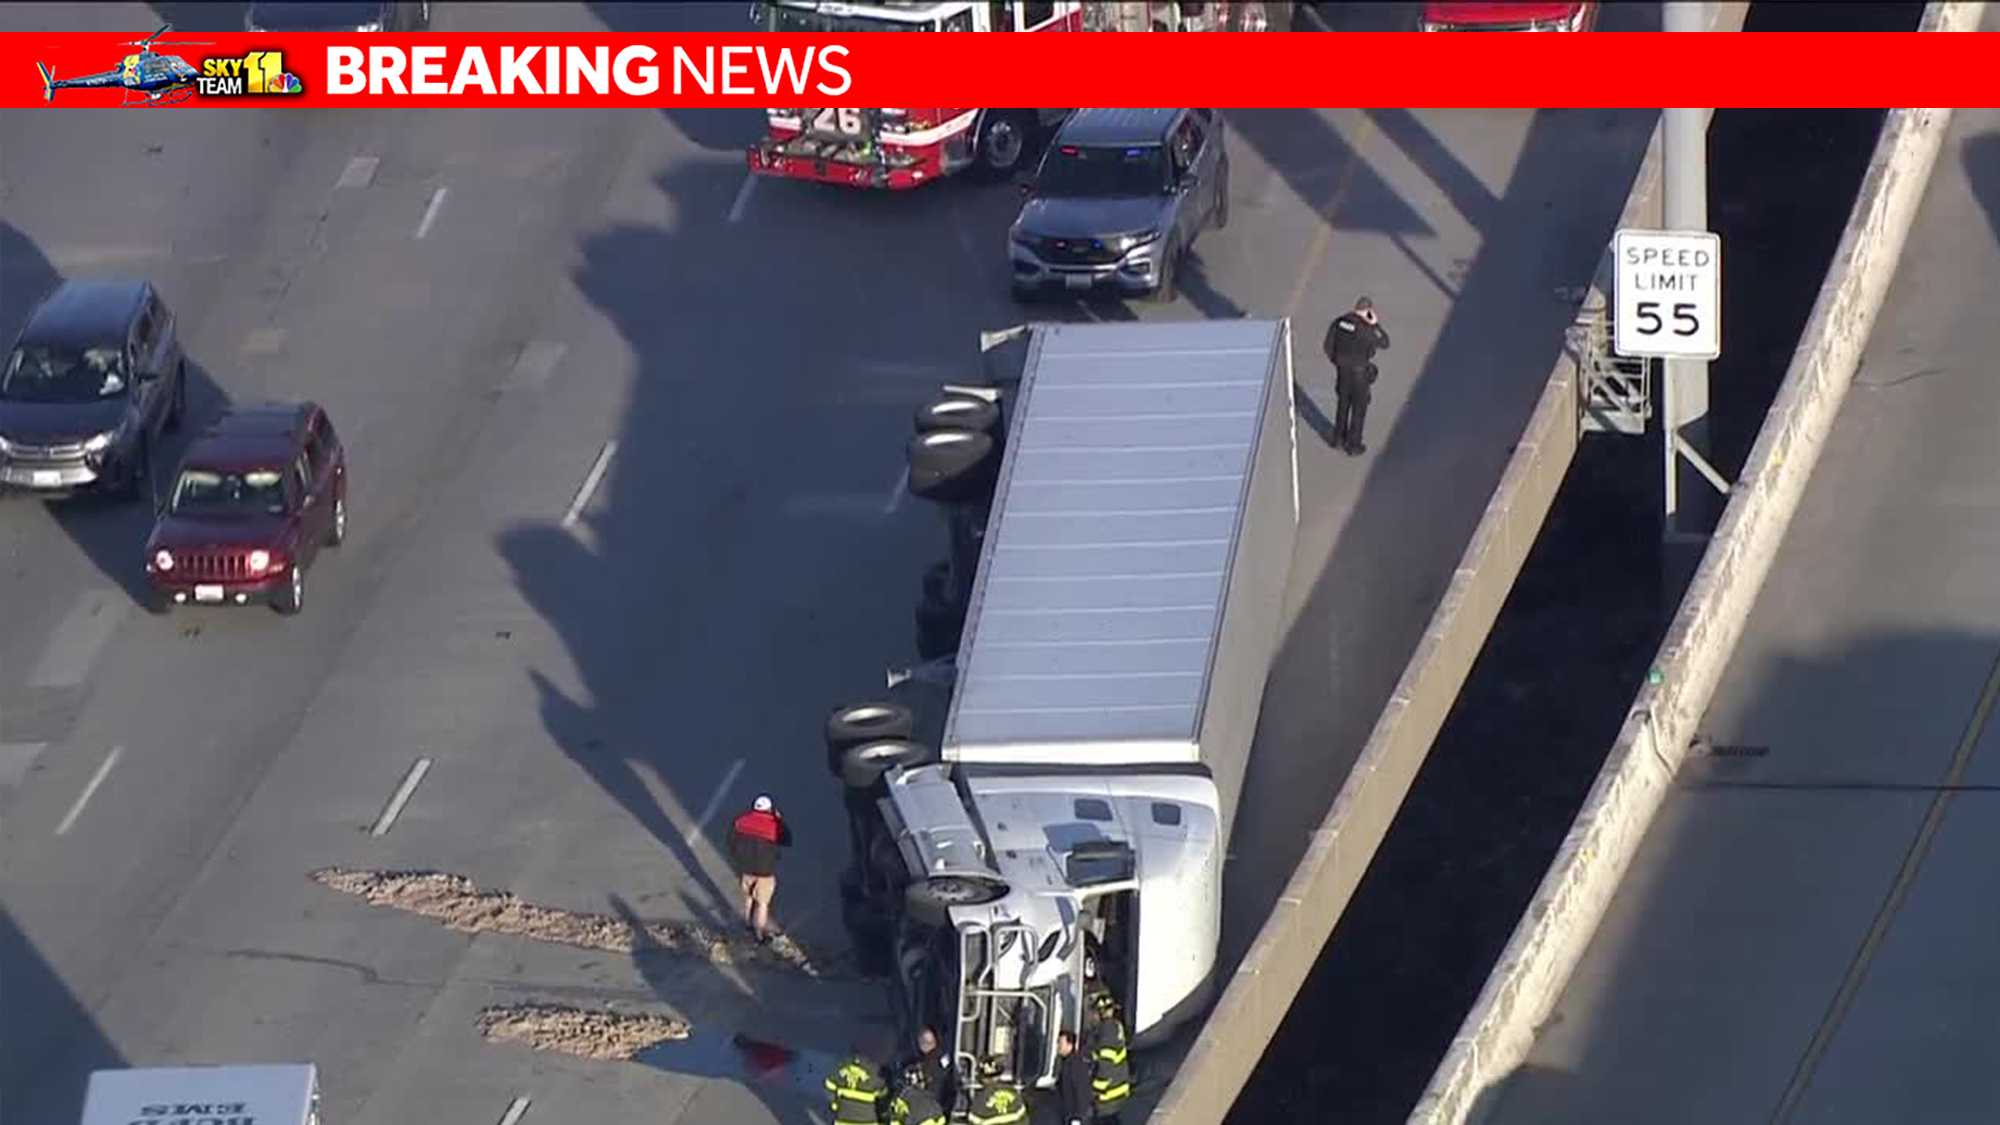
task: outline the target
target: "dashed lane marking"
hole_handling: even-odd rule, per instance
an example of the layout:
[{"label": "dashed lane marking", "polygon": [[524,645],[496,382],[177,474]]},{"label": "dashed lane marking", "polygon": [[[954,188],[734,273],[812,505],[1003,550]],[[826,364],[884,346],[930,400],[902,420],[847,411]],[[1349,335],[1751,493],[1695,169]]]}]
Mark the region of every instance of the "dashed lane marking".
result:
[{"label": "dashed lane marking", "polygon": [[716,790],[697,818],[684,835],[684,841],[691,845],[702,832],[709,821],[715,816],[746,764],[746,760],[739,758],[731,766],[722,779]]},{"label": "dashed lane marking", "polygon": [[530,1105],[530,1100],[526,1097],[515,1097],[500,1120],[498,1125],[518,1125],[525,1115]]},{"label": "dashed lane marking", "polygon": [[448,194],[448,188],[441,186],[435,190],[414,235],[415,239],[424,239],[436,221]]},{"label": "dashed lane marking", "polygon": [[93,775],[55,830],[57,836],[63,836],[73,827],[91,798],[105,780],[122,755],[123,746],[114,746]]},{"label": "dashed lane marking", "polygon": [[432,762],[430,758],[419,758],[406,774],[402,782],[370,830],[372,836],[381,837],[389,831],[419,785],[431,768]]},{"label": "dashed lane marking", "polygon": [[595,491],[599,486],[618,445],[615,440],[605,443],[563,517],[561,523],[564,528],[572,528],[576,526],[584,509],[589,503]]},{"label": "dashed lane marking", "polygon": [[351,188],[365,188],[372,184],[379,166],[379,158],[372,156],[355,156],[348,161],[336,183],[336,189]]},{"label": "dashed lane marking", "polygon": [[566,345],[556,341],[538,340],[527,343],[517,357],[504,387],[509,390],[540,390],[547,384],[556,367],[566,353]]},{"label": "dashed lane marking", "polygon": [[120,593],[107,590],[90,590],[81,594],[55,630],[29,681],[30,687],[70,687],[84,682],[101,650],[115,632],[131,602]]},{"label": "dashed lane marking", "polygon": [[734,224],[743,218],[747,207],[754,192],[759,178],[755,173],[746,172],[745,177],[736,194],[727,215],[727,222]]}]

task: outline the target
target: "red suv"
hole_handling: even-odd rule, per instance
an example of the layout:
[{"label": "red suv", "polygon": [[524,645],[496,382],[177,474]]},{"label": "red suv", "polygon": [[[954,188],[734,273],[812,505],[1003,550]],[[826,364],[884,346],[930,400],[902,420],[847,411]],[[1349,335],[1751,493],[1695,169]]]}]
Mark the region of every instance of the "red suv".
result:
[{"label": "red suv", "polygon": [[163,613],[180,604],[244,604],[264,601],[282,613],[295,614],[304,607],[305,572],[323,546],[339,546],[346,532],[346,463],[343,449],[324,410],[312,403],[261,406],[235,411],[217,422],[187,453],[146,546],[146,571],[154,592],[152,609]]}]

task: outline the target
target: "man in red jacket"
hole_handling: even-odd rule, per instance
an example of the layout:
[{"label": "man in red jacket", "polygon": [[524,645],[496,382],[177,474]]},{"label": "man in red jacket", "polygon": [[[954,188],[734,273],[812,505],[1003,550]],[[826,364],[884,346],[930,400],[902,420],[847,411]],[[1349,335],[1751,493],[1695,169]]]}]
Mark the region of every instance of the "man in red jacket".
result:
[{"label": "man in red jacket", "polygon": [[763,944],[770,939],[770,909],[776,886],[775,874],[779,849],[791,846],[790,830],[777,812],[769,795],[758,795],[750,809],[737,817],[733,825],[730,843],[731,858],[739,874],[744,901],[744,918],[755,940]]}]

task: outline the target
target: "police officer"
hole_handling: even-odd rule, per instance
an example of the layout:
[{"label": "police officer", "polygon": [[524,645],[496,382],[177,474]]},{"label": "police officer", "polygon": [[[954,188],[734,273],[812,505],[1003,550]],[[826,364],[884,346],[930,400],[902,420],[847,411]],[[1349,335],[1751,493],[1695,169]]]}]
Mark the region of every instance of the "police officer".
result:
[{"label": "police officer", "polygon": [[1096,1019],[1089,1032],[1092,1089],[1095,1099],[1097,1121],[1118,1125],[1120,1112],[1132,1094],[1132,1078],[1126,1032],[1118,1017],[1115,1002],[1108,992],[1097,997]]},{"label": "police officer", "polygon": [[1028,1106],[1020,1089],[1012,1080],[1005,1059],[997,1055],[986,1059],[980,1066],[981,1089],[974,1095],[968,1117],[969,1125],[1019,1125],[1028,1119]]},{"label": "police officer", "polygon": [[886,1125],[947,1125],[947,1114],[936,1094],[928,1088],[927,1080],[930,1076],[919,1066],[912,1065],[902,1070],[898,1090],[887,1102]]},{"label": "police officer", "polygon": [[1373,385],[1378,373],[1372,360],[1375,353],[1390,349],[1390,339],[1380,323],[1371,299],[1365,296],[1358,299],[1353,310],[1334,319],[1328,328],[1324,349],[1336,370],[1336,413],[1334,423],[1335,441],[1347,454],[1357,455],[1367,452],[1362,436]]},{"label": "police officer", "polygon": [[858,1044],[853,1053],[833,1070],[823,1083],[830,1097],[829,1108],[835,1122],[841,1125],[877,1125],[888,1091],[878,1072],[877,1066]]}]

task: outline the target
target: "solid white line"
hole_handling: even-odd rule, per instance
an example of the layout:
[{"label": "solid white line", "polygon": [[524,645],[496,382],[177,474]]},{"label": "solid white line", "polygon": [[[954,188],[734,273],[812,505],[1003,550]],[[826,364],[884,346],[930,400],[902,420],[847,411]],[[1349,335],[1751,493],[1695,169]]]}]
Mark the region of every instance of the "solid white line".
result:
[{"label": "solid white line", "polygon": [[695,838],[700,835],[706,824],[716,813],[746,764],[746,759],[738,759],[732,765],[723,778],[714,794],[685,835],[686,842],[692,844]]},{"label": "solid white line", "polygon": [[727,214],[727,221],[733,224],[741,220],[760,177],[753,173],[746,172],[744,179]]},{"label": "solid white line", "polygon": [[561,521],[563,527],[568,528],[575,525],[599,484],[617,447],[616,440],[605,443]]},{"label": "solid white line", "polygon": [[55,834],[59,836],[66,834],[74,824],[91,798],[104,781],[122,755],[123,746],[114,746],[78,797],[56,829]]},{"label": "solid white line", "polygon": [[525,1115],[530,1103],[529,1099],[525,1097],[516,1097],[511,1103],[498,1125],[516,1125]]},{"label": "solid white line", "polygon": [[419,758],[407,773],[402,783],[371,829],[371,835],[379,837],[387,833],[431,766],[431,758]]},{"label": "solid white line", "polygon": [[437,218],[448,192],[448,188],[439,186],[433,194],[414,236],[417,239],[424,239]]},{"label": "solid white line", "polygon": [[908,493],[909,471],[907,465],[900,470],[888,501],[882,506],[881,515],[888,516],[894,514],[901,505]]}]

